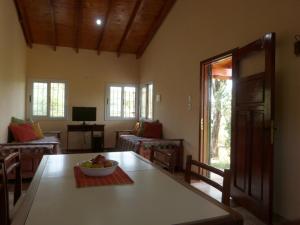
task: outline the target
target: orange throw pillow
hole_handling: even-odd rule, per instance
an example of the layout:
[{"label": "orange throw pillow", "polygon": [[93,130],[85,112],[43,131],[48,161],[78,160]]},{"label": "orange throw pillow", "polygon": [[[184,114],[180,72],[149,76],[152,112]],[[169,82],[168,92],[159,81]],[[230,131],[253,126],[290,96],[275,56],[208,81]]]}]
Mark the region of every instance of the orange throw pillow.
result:
[{"label": "orange throw pillow", "polygon": [[158,122],[144,122],[143,125],[143,137],[148,138],[154,138],[158,139],[162,138],[162,124]]},{"label": "orange throw pillow", "polygon": [[140,127],[140,123],[138,122],[137,121],[132,132],[133,135],[138,135],[138,134]]},{"label": "orange throw pillow", "polygon": [[37,138],[40,139],[44,138],[44,136],[41,127],[40,129],[40,124],[38,122],[34,122],[32,125],[32,126]]},{"label": "orange throw pillow", "polygon": [[136,135],[140,137],[143,137],[144,125],[144,121],[140,121],[139,123],[139,127],[138,131]]},{"label": "orange throw pillow", "polygon": [[15,140],[19,142],[25,142],[35,140],[37,139],[37,137],[32,126],[33,125],[28,124],[24,124],[16,125],[12,124],[11,126],[10,124],[10,128],[13,134]]}]

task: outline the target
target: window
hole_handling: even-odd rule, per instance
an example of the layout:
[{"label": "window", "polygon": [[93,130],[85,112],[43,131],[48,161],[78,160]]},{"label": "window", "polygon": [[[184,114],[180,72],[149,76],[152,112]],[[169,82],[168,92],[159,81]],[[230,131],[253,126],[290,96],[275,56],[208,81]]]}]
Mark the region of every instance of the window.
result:
[{"label": "window", "polygon": [[61,119],[66,118],[66,83],[59,81],[30,81],[29,95],[30,115],[35,118],[56,119]]},{"label": "window", "polygon": [[107,89],[107,96],[106,119],[113,120],[132,119],[136,119],[137,100],[136,87],[133,85],[109,85]]},{"label": "window", "polygon": [[147,84],[141,87],[140,98],[140,118],[143,119],[147,119],[152,120],[153,118],[153,84]]}]

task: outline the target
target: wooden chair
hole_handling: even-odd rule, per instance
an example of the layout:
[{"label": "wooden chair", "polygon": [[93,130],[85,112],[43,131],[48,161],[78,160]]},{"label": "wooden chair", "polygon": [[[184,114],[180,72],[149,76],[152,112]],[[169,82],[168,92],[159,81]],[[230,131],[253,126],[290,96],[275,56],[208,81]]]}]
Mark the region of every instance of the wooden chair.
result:
[{"label": "wooden chair", "polygon": [[22,191],[22,183],[21,170],[20,155],[20,151],[9,154],[6,158],[0,158],[0,225],[9,225],[11,220],[10,217],[9,200],[8,179],[8,175],[13,172],[15,173],[14,197],[14,205],[16,204],[21,195]]},{"label": "wooden chair", "polygon": [[169,172],[174,173],[176,164],[176,153],[174,149],[163,149],[163,150],[155,148],[156,147],[151,147],[150,157],[150,161],[159,165],[167,169]]},{"label": "wooden chair", "polygon": [[[185,179],[186,182],[191,183],[191,180],[192,174],[201,180],[212,186],[222,192],[222,203],[228,206],[230,205],[230,177],[231,175],[229,170],[225,170],[223,171],[200,162],[193,160],[191,155],[188,155],[187,158],[186,162]],[[223,186],[222,186],[218,183],[212,180],[207,177],[192,171],[192,165],[196,166],[201,169],[203,170],[203,169],[209,172],[211,172],[220,176],[223,177]]]}]

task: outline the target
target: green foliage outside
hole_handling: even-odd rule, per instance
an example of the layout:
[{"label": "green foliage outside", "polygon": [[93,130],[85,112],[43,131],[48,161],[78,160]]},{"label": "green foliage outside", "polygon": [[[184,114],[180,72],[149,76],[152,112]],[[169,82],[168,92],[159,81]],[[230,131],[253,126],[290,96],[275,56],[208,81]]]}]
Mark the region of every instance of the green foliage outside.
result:
[{"label": "green foliage outside", "polygon": [[230,167],[230,153],[231,131],[231,111],[232,81],[228,80],[212,79],[211,84],[211,93],[210,97],[211,101],[210,114],[210,152],[209,150],[210,158],[210,164],[218,168],[222,169],[226,169]]}]

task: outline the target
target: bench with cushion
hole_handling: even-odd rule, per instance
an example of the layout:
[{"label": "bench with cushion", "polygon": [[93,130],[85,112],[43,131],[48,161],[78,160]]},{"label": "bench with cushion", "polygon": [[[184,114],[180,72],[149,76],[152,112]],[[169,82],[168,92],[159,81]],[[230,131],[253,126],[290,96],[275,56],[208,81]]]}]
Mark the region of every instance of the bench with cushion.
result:
[{"label": "bench with cushion", "polygon": [[170,149],[174,149],[176,156],[176,161],[175,166],[176,170],[182,170],[183,166],[183,139],[164,139],[162,131],[162,125],[159,121],[149,122],[145,121],[137,122],[133,130],[126,130],[116,131],[116,149],[123,151],[133,151],[139,154],[145,158],[150,159],[151,152],[151,148],[155,147],[157,149],[169,151]]},{"label": "bench with cushion", "polygon": [[21,156],[22,174],[22,178],[31,178],[33,177],[42,158],[46,154],[58,154],[60,150],[59,149],[59,139],[54,136],[46,136],[41,139],[22,143],[18,142],[13,142],[4,144],[0,144],[0,155],[4,157],[9,154],[16,151],[16,150],[20,150]]},{"label": "bench with cushion", "polygon": [[[60,152],[59,145],[60,132],[43,132],[42,137],[36,138],[34,140],[19,142],[21,141],[16,141],[11,129],[11,124],[8,130],[8,139],[7,143],[0,144],[0,156],[4,157],[17,150],[19,150],[21,154],[22,176],[24,178],[31,178],[33,177],[42,158],[44,154],[57,154]],[[12,119],[12,124],[17,124]],[[26,123],[19,120],[22,122],[19,124],[24,124]],[[32,124],[31,120],[28,124]]]}]

